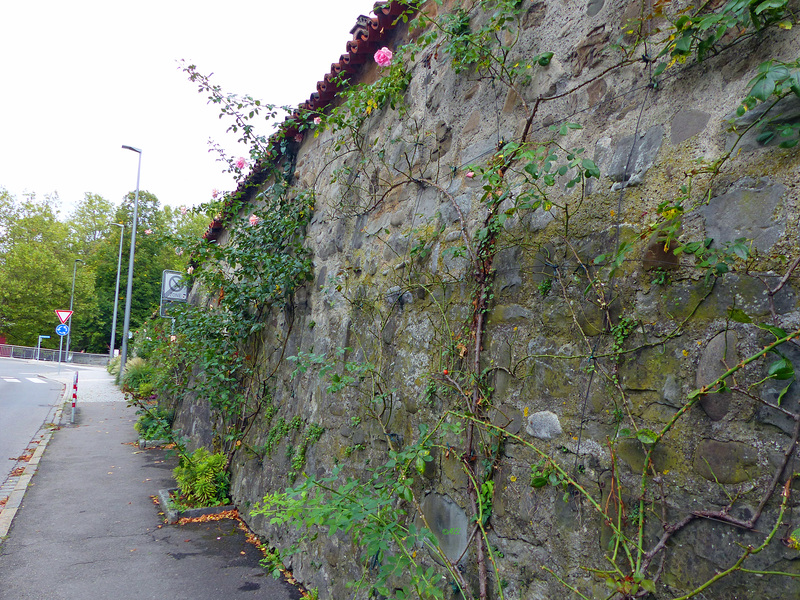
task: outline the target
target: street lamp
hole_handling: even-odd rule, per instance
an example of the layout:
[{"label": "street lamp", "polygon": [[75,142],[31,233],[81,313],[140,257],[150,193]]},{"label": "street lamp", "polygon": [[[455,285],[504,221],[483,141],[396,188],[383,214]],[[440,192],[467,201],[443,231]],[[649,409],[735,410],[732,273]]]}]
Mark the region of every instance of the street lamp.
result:
[{"label": "street lamp", "polygon": [[118,306],[119,287],[120,279],[121,261],[122,255],[124,231],[124,223],[109,223],[109,224],[121,227],[118,260],[118,265],[116,278],[115,297],[110,343],[110,350],[109,361],[113,360],[114,356],[114,351]]},{"label": "street lamp", "polygon": [[123,145],[122,148],[138,153],[139,157],[138,160],[137,179],[132,223],[131,234],[131,240],[129,258],[129,265],[127,277],[127,284],[123,333],[121,352],[121,358],[119,376],[119,382],[122,383],[127,356],[127,350],[130,320],[135,248],[135,242],[137,226],[137,217],[140,175],[142,150],[128,145]]},{"label": "street lamp", "polygon": [[67,362],[69,362],[69,356],[71,333],[71,321],[73,309],[73,305],[75,285],[77,264],[78,263],[86,264],[83,260],[79,259],[75,259],[74,264],[73,270],[72,287],[69,311],[70,309],[70,315],[68,319],[67,323],[69,330],[67,334],[66,353]]}]

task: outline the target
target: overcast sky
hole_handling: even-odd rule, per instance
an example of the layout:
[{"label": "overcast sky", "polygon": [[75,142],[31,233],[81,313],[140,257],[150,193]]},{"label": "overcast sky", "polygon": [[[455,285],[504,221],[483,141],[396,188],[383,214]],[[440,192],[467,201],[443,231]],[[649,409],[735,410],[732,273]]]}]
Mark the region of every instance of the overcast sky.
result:
[{"label": "overcast sky", "polygon": [[270,103],[295,106],[309,97],[318,82],[343,52],[358,14],[369,14],[374,0],[296,0],[292,2],[269,0],[230,0],[224,3],[199,0],[141,0],[115,3],[108,0],[3,0],[0,9],[0,185],[18,197],[24,192],[59,193],[63,217],[86,192],[98,194],[116,204],[136,185],[137,154],[121,149],[122,144],[142,148],[141,189],[154,193],[163,204],[195,206],[210,199],[212,189],[229,190],[235,187],[231,174],[221,173],[224,167],[208,149],[209,137],[227,146],[234,155],[246,154],[225,131],[228,125],[178,67],[180,58],[196,65],[201,73],[214,73],[214,79],[225,91],[251,95]]}]

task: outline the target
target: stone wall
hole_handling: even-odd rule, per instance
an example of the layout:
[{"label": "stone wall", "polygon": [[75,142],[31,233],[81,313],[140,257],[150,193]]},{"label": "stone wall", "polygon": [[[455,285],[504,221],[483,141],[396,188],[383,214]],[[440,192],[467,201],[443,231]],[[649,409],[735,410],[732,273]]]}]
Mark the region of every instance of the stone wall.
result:
[{"label": "stone wall", "polygon": [[[495,161],[503,142],[550,140],[565,121],[582,125],[557,140],[565,148],[585,148],[602,173],[567,191],[561,180],[547,190],[553,206],[509,213],[498,236],[480,368],[491,390],[480,416],[510,434],[493,469],[494,499],[488,534],[506,599],[568,597],[570,593],[547,569],[590,598],[608,598],[606,582],[585,569],[608,570],[613,530],[582,494],[562,485],[531,486],[531,467],[543,461],[534,446],[565,467],[609,515],[622,515],[626,527],[637,523],[643,466],[648,472],[646,547],[651,549],[669,525],[689,519],[653,560],[648,577],[658,576],[656,598],[680,596],[734,564],[748,544],[759,546],[778,518],[782,484],[795,467],[799,391],[794,383],[775,407],[787,380],[763,380],[770,359],[753,360],[734,375],[723,393],[708,394],[684,414],[690,395],[775,339],[759,322],[797,330],[800,316],[794,272],[779,286],[798,254],[798,151],[759,142],[755,128],[738,140],[731,127],[744,130],[758,113],[735,114],[760,63],[770,59],[793,60],[797,33],[776,28],[714,56],[669,67],[653,86],[654,63],[638,59],[653,49],[640,45],[625,66],[613,44],[626,39],[624,23],[641,12],[641,2],[524,2],[511,61],[551,50],[550,64],[531,68],[532,78],[512,90],[498,78],[455,69],[443,46],[427,48],[408,61],[411,77],[403,109],[377,108],[359,131],[359,145],[336,146],[341,134],[330,127],[304,140],[297,153],[295,185],[316,191],[317,208],[306,238],[314,257],[315,281],[299,290],[289,305],[272,313],[267,331],[251,344],[262,376],[269,379],[276,417],[257,417],[243,446],[263,445],[278,417],[322,425],[326,433],[307,449],[304,471],[325,476],[338,463],[347,475],[364,476],[385,460],[388,446],[416,441],[420,424],[434,424],[448,410],[468,410],[452,382],[466,386],[473,350],[475,267],[465,246],[478,235],[488,212],[480,169]],[[467,538],[473,526],[462,439],[452,434],[437,445],[414,487],[443,550],[475,582],[475,550]],[[233,496],[249,525],[277,548],[287,548],[297,534],[247,513],[263,496],[290,485],[291,451],[302,433],[289,433],[268,457],[237,450],[232,459]],[[326,599],[352,597],[344,582],[360,578],[360,551],[343,534],[325,535],[288,559],[295,576]],[[693,188],[675,244],[711,238],[712,249],[745,237],[751,254],[718,277],[687,252],[676,256],[652,235],[660,203],[681,198],[693,172]],[[788,598],[800,594],[796,579],[737,573],[716,582],[701,598]],[[332,394],[317,365],[292,379],[296,363],[285,359],[302,353],[324,354],[341,373],[347,361],[375,366],[359,384]],[[771,544],[745,562],[746,569],[800,573],[800,554],[779,541],[799,526],[796,511],[787,513]],[[209,410],[201,399],[185,398],[177,423],[199,443],[214,442]],[[730,514],[744,523],[752,517],[777,473],[777,486],[752,530],[700,515],[730,507]],[[660,431],[679,417],[644,465],[647,447],[636,431]],[[521,173],[504,173],[510,195],[501,209],[510,208],[526,187]],[[792,96],[776,107],[785,123],[800,119],[800,101]],[[389,45],[395,49],[419,35],[400,25]],[[735,150],[717,174],[699,170],[721,157],[736,143]],[[366,65],[358,77],[369,84],[383,76],[377,65]],[[608,259],[625,243],[631,248],[613,274]],[[800,350],[788,342],[779,349],[797,367]],[[450,2],[425,7],[432,14],[454,10]],[[471,14],[474,28],[489,17],[477,8]]]}]

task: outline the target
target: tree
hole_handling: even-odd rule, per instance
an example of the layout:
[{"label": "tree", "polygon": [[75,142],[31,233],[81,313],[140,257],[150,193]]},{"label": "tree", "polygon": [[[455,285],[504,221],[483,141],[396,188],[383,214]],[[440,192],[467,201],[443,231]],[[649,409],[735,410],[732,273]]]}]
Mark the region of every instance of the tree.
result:
[{"label": "tree", "polygon": [[[140,191],[137,215],[138,222],[131,303],[130,329],[135,331],[150,317],[157,313],[160,305],[162,271],[166,269],[175,270],[185,270],[188,254],[180,243],[175,240],[179,237],[198,240],[207,225],[207,219],[190,211],[174,209],[168,206],[161,208],[156,196],[146,191]],[[85,339],[79,340],[90,352],[107,352],[113,315],[117,260],[119,248],[119,228],[108,226],[101,238],[96,244],[92,262],[96,275],[96,295],[98,311],[94,328]],[[126,223],[120,279],[119,311],[115,347],[119,348],[122,340],[122,322],[124,311],[130,242],[130,224],[132,219],[134,196],[132,192],[125,197],[113,216],[114,222]]]},{"label": "tree", "polygon": [[[4,200],[9,206],[9,215],[3,225],[5,233],[0,251],[0,311],[5,322],[4,330],[10,343],[35,345],[39,335],[52,331],[57,323],[53,310],[68,308],[71,291],[74,255],[66,242],[68,235],[68,226],[58,220],[58,196],[48,196],[40,201],[31,193],[21,203],[8,195]],[[88,321],[94,311],[94,276],[90,270],[79,269],[76,274],[75,305],[80,305]]]},{"label": "tree", "polygon": [[[40,200],[32,193],[19,200],[0,187],[0,333],[5,334],[11,344],[35,345],[39,334],[51,334],[58,321],[52,311],[69,307],[73,269],[76,258],[85,261],[76,268],[75,292],[71,325],[71,350],[108,353],[114,306],[120,229],[110,224],[111,220],[125,224],[116,348],[121,342],[134,193],[129,193],[118,208],[100,196],[88,193],[65,223],[58,219],[58,196],[52,195]],[[199,239],[207,224],[207,218],[190,211],[161,207],[154,194],[144,191],[139,196],[138,222],[131,314],[131,329],[135,330],[159,309],[161,277],[163,269],[184,270],[189,256],[189,240]],[[43,345],[57,348],[59,339],[54,335]]]},{"label": "tree", "polygon": [[86,193],[84,197],[70,217],[69,226],[72,244],[78,254],[85,257],[91,255],[96,245],[109,231],[109,222],[114,215],[114,207],[111,202],[96,194]]}]

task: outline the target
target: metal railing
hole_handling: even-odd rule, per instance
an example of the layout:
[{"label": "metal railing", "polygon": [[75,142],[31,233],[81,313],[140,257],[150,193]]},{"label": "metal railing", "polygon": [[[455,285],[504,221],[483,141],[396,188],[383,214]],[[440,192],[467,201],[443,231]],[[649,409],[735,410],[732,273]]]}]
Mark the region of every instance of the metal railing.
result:
[{"label": "metal railing", "polygon": [[[59,361],[59,350],[4,344],[0,344],[0,357],[57,362]],[[72,352],[61,351],[61,358],[62,362],[75,364],[105,366],[109,363],[109,354],[99,354],[76,352]]]}]

